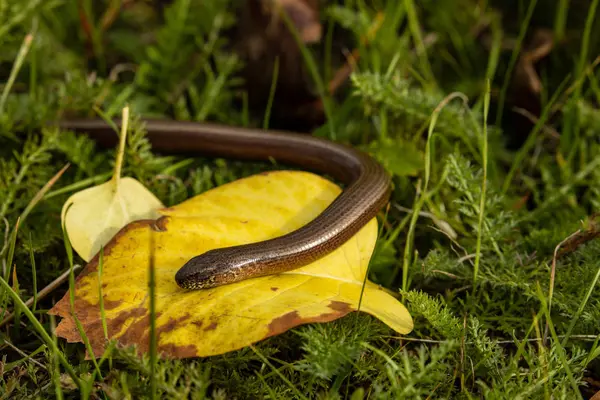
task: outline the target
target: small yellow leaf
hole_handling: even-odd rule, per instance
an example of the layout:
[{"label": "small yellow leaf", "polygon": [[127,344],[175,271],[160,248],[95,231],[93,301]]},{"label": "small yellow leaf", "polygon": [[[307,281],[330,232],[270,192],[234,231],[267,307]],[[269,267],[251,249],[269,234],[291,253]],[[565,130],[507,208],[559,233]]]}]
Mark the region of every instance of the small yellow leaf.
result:
[{"label": "small yellow leaf", "polygon": [[165,206],[138,181],[130,177],[120,178],[118,185],[112,180],[100,185],[86,189],[75,194],[69,198],[63,207],[61,216],[73,248],[83,259],[89,262],[108,241],[122,228],[130,222],[142,219],[157,219],[160,215],[157,210]]},{"label": "small yellow leaf", "polygon": [[165,207],[155,196],[138,181],[130,177],[120,178],[128,127],[129,107],[124,107],[122,114],[124,123],[122,124],[119,145],[112,179],[105,183],[86,189],[75,194],[66,201],[61,212],[61,221],[68,235],[72,247],[84,260],[89,262],[98,252],[118,231],[131,222],[143,219],[157,219],[160,215],[156,209]]},{"label": "small yellow leaf", "polygon": [[[190,199],[176,206],[160,210],[162,218],[129,223],[105,247],[101,283],[98,276],[98,255],[91,261],[77,279],[75,290],[75,314],[80,321],[96,356],[102,355],[105,344],[99,298],[99,283],[102,288],[104,309],[109,338],[115,339],[122,345],[137,345],[140,352],[147,352],[149,348],[149,299],[148,284],[151,235],[154,246],[153,256],[156,274],[156,319],[158,351],[164,356],[175,358],[217,355],[244,347],[302,324],[331,321],[359,309],[375,316],[400,334],[412,331],[413,322],[406,308],[386,290],[368,281],[363,291],[364,279],[377,237],[377,222],[374,218],[352,238],[334,252],[307,266],[281,274],[251,279],[211,289],[190,291],[179,288],[174,279],[176,272],[188,259],[212,249],[265,240],[296,230],[316,217],[339,195],[341,189],[331,182],[311,173],[281,171],[257,175],[227,184]],[[62,318],[55,333],[71,342],[82,342],[71,313],[68,293],[49,312]]]}]

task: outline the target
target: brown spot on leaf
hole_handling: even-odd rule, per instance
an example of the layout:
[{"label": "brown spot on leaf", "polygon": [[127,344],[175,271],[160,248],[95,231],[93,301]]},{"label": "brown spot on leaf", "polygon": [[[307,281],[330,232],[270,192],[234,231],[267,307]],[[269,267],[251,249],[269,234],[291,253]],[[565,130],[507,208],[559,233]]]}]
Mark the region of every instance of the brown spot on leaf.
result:
[{"label": "brown spot on leaf", "polygon": [[294,326],[301,324],[302,320],[297,311],[293,311],[285,314],[284,315],[273,320],[271,322],[269,325],[269,332],[268,336],[271,336],[279,334],[289,329]]},{"label": "brown spot on leaf", "polygon": [[354,310],[346,303],[333,301],[327,306],[334,311],[330,313],[325,313],[314,317],[302,318],[297,311],[290,312],[272,320],[268,327],[269,331],[266,337],[277,335],[299,325],[313,323],[328,322],[344,316]]},{"label": "brown spot on leaf", "polygon": [[204,331],[210,331],[216,329],[218,325],[216,322],[213,322],[205,328],[204,327]]},{"label": "brown spot on leaf", "polygon": [[274,292],[279,290],[279,288],[277,287],[272,287],[270,288],[272,292],[273,290]]},{"label": "brown spot on leaf", "polygon": [[347,303],[336,301],[331,301],[328,307],[335,311],[347,313],[351,312],[353,310],[349,304]]},{"label": "brown spot on leaf", "polygon": [[[122,336],[118,337],[119,341],[123,343],[136,343],[138,351],[145,353],[149,351],[150,339],[149,331],[150,325],[150,320],[148,310],[139,306],[138,308],[133,309],[131,313],[133,318],[140,318],[129,325]],[[122,324],[119,324],[117,330],[115,332],[111,333],[109,328],[109,337],[115,337],[120,330]],[[160,317],[161,313],[156,313],[156,320]],[[130,318],[125,318],[122,322],[126,322]],[[116,320],[120,319],[121,315],[114,319]]]},{"label": "brown spot on leaf", "polygon": [[191,316],[188,314],[176,319],[170,318],[169,317],[169,321],[162,325],[158,327],[157,328],[157,335],[161,335],[160,334],[169,332],[184,324]]},{"label": "brown spot on leaf", "polygon": [[129,310],[121,312],[114,318],[107,321],[108,332],[111,337],[117,334],[121,329],[123,325],[131,319],[135,320],[128,328],[123,337],[130,336],[134,338],[141,338],[145,330],[149,326],[148,322],[149,318],[147,314],[148,310],[143,307],[136,307]]},{"label": "brown spot on leaf", "polygon": [[107,310],[111,310],[120,306],[123,302],[123,300],[112,300],[104,299],[104,309]]},{"label": "brown spot on leaf", "polygon": [[151,227],[154,231],[159,232],[164,232],[168,230],[167,225],[169,221],[169,217],[165,216],[161,216],[163,217],[158,218],[155,222]]},{"label": "brown spot on leaf", "polygon": [[158,353],[164,357],[177,359],[178,358],[196,357],[198,355],[196,345],[189,345],[179,346],[172,344],[167,344],[165,345],[158,346]]},{"label": "brown spot on leaf", "polygon": [[196,321],[192,321],[191,324],[192,324],[198,328],[199,330],[203,325],[203,320],[194,320]]}]

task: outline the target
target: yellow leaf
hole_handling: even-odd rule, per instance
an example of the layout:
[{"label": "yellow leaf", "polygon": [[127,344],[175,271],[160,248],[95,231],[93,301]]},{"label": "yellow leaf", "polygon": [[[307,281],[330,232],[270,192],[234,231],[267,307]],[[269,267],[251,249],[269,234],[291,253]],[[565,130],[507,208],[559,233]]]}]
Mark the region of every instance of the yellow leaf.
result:
[{"label": "yellow leaf", "polygon": [[138,181],[129,177],[121,178],[117,187],[112,180],[100,185],[86,189],[75,194],[69,198],[63,207],[61,216],[73,248],[85,260],[89,262],[108,241],[122,228],[130,222],[142,219],[157,219],[160,215],[157,210],[165,206],[155,196]]},{"label": "yellow leaf", "polygon": [[129,108],[125,107],[123,111],[123,124],[113,176],[110,181],[81,191],[73,195],[64,203],[61,215],[61,220],[66,230],[73,248],[84,260],[89,262],[108,241],[122,228],[130,222],[142,219],[157,219],[160,215],[156,209],[165,207],[155,196],[138,181],[130,177],[122,178],[120,176],[125,144],[128,122]]},{"label": "yellow leaf", "polygon": [[[216,188],[173,207],[161,210],[162,217],[155,221],[148,220],[131,223],[119,232],[106,247],[103,260],[102,289],[108,335],[123,345],[136,345],[141,352],[149,351],[149,305],[148,284],[151,234],[153,235],[156,278],[156,321],[159,353],[174,358],[216,355],[241,348],[305,323],[331,321],[358,309],[364,279],[377,236],[377,220],[373,219],[345,244],[325,257],[307,266],[281,274],[257,278],[206,290],[188,291],[178,287],[174,279],[176,271],[189,259],[211,249],[259,241],[283,235],[308,223],[324,210],[341,192],[340,187],[312,173],[281,171],[253,176]],[[75,314],[81,322],[97,357],[101,354],[105,345],[99,301],[98,255],[79,276],[76,284]],[[384,289],[367,280],[360,309],[375,316],[399,333],[406,334],[414,328],[411,316],[402,304]],[[69,295],[67,294],[49,313],[63,317],[55,333],[73,343],[81,340],[70,311]]]}]

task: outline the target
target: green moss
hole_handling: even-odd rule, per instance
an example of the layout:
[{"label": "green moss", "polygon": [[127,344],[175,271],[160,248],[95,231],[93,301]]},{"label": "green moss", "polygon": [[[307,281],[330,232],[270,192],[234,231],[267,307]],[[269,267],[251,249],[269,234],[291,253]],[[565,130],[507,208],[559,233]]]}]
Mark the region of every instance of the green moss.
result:
[{"label": "green moss", "polygon": [[[598,373],[600,292],[595,286],[600,249],[597,239],[571,247],[557,260],[552,280],[554,250],[564,240],[579,229],[600,206],[599,108],[600,76],[592,55],[600,53],[600,26],[587,12],[599,2],[539,1],[527,26],[527,7],[519,2],[495,2],[495,9],[478,1],[341,1],[327,3],[322,15],[323,26],[361,53],[354,73],[328,105],[329,121],[314,133],[368,150],[393,172],[394,191],[371,264],[371,279],[398,293],[415,318],[415,330],[402,338],[370,315],[356,314],[327,324],[303,326],[245,349],[208,359],[179,361],[159,360],[152,378],[150,359],[137,357],[131,349],[114,349],[99,364],[100,376],[80,345],[56,341],[80,382],[70,379],[68,371],[22,312],[0,332],[0,394],[7,398],[150,398],[151,380],[157,385],[156,398],[330,398],[454,398],[586,398],[599,389],[584,378]],[[113,117],[128,103],[134,116],[125,157],[125,174],[136,177],[169,206],[211,188],[277,166],[260,163],[177,157],[152,152],[139,117],[163,117],[261,127],[264,115],[247,115],[239,73],[244,63],[231,52],[230,30],[236,26],[235,2],[228,0],[174,0],[161,15],[148,2],[130,1],[107,30],[100,27],[104,13],[120,1],[0,1],[0,234],[0,274],[11,283],[14,268],[22,300],[33,296],[32,251],[38,288],[43,288],[69,267],[60,225],[60,211],[69,194],[102,180],[111,172],[115,155],[87,138],[49,128],[46,122],[71,115],[95,115],[96,108]],[[536,65],[544,89],[538,105],[550,117],[540,129],[515,120],[512,106],[521,105],[514,78],[505,79],[518,33],[525,33],[521,47],[527,47],[533,31],[544,26],[563,37],[550,55]],[[338,65],[323,65],[340,57],[324,42],[304,49],[319,90]],[[483,217],[479,198],[483,174],[483,101],[487,76],[491,80],[492,113],[487,120],[496,122],[495,110],[503,110],[500,124],[487,126],[487,188]],[[13,232],[18,218],[41,187],[68,162],[69,169]],[[67,291],[65,284],[37,304],[35,315],[48,333],[54,322],[45,312]],[[426,171],[429,191],[406,243],[416,195],[421,196]],[[449,94],[463,92],[440,110],[429,146],[426,141],[431,118]],[[80,20],[80,2],[91,23],[94,46],[90,46]],[[0,317],[16,307],[8,293],[0,289]],[[363,38],[382,16],[386,19],[366,45]],[[407,290],[400,292],[404,256],[407,261]],[[475,254],[480,253],[475,280]]]}]

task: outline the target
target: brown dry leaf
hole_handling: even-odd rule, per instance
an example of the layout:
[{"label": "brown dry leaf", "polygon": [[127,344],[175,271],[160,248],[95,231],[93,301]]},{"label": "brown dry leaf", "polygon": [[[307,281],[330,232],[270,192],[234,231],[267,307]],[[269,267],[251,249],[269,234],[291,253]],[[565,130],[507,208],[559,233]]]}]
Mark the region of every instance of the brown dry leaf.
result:
[{"label": "brown dry leaf", "polygon": [[533,93],[537,95],[542,91],[542,84],[534,65],[547,56],[552,50],[554,46],[554,39],[552,31],[545,29],[537,29],[534,33],[529,46],[531,48],[522,52],[519,58],[518,63],[515,69],[515,79]]},{"label": "brown dry leaf", "polygon": [[[303,43],[316,43],[321,40],[322,32],[322,27],[319,18],[319,13],[318,2],[314,0],[271,0],[273,9],[280,7],[282,11],[286,13],[297,30]],[[272,24],[277,24],[280,17],[276,11],[272,13],[273,17]]]},{"label": "brown dry leaf", "polygon": [[585,244],[600,237],[600,213],[595,213],[586,218],[582,223],[582,229],[579,229],[570,235],[556,246],[554,258],[552,263],[555,264],[556,260],[574,252],[580,247]]},{"label": "brown dry leaf", "polygon": [[249,108],[255,113],[264,116],[264,108],[270,99],[273,84],[275,92],[271,110],[269,126],[278,129],[301,131],[309,131],[322,124],[323,110],[315,109],[312,103],[318,98],[309,72],[303,59],[302,52],[290,28],[296,32],[301,43],[308,45],[316,44],[322,40],[323,30],[320,14],[320,2],[316,0],[246,0],[240,8],[238,22],[232,42],[236,52],[244,62],[244,67],[242,72],[248,97]]},{"label": "brown dry leaf", "polygon": [[[178,287],[174,280],[175,273],[188,259],[211,249],[264,240],[284,234],[305,225],[323,211],[342,192],[339,187],[327,180],[311,173],[283,171],[253,176],[216,188],[173,207],[158,211],[164,216],[156,220],[137,221],[127,225],[106,246],[103,265],[102,287],[108,336],[123,345],[137,345],[143,353],[149,350],[149,314],[148,275],[150,234],[155,242],[156,299],[158,350],[163,356],[177,358],[215,355],[239,349],[302,324],[331,321],[358,309],[364,278],[377,236],[377,222],[375,218],[344,245],[320,260],[302,268],[282,274],[252,279],[207,290],[187,291]],[[96,356],[102,355],[105,344],[99,302],[98,259],[96,255],[76,280],[75,314],[82,324]],[[367,280],[360,309],[378,318],[399,333],[406,334],[412,330],[413,322],[406,308],[387,291]],[[49,312],[63,318],[55,333],[71,342],[81,342],[70,308],[68,292]]]}]

